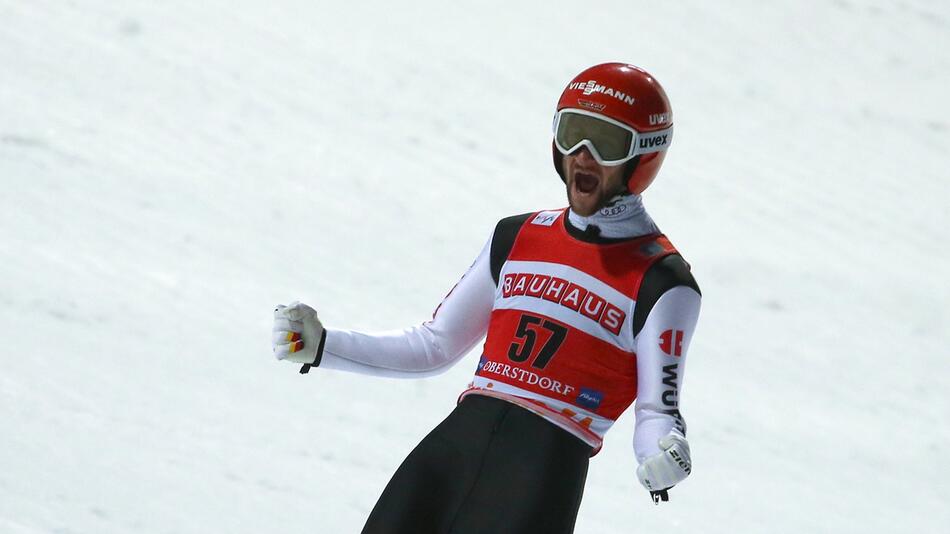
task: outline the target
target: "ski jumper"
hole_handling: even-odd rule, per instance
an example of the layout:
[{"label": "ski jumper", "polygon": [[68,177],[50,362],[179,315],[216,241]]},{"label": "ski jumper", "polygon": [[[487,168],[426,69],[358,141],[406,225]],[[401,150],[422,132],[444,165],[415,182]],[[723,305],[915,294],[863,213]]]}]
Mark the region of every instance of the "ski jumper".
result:
[{"label": "ski jumper", "polygon": [[[503,218],[477,259],[436,310],[431,320],[410,329],[370,334],[330,328],[316,366],[384,377],[417,378],[437,374],[455,364],[487,334],[473,381],[461,395],[458,407],[420,443],[392,477],[364,528],[364,533],[435,532],[571,532],[583,491],[588,458],[600,449],[604,435],[618,416],[636,400],[634,448],[638,461],[660,452],[657,441],[674,428],[687,430],[678,406],[685,356],[699,314],[700,293],[686,263],[646,214],[637,196],[628,197],[621,218],[600,213],[586,219],[564,209]],[[514,499],[489,499],[510,492],[534,495],[537,506]],[[537,525],[540,516],[551,518],[542,530],[506,529],[504,525]]]}]

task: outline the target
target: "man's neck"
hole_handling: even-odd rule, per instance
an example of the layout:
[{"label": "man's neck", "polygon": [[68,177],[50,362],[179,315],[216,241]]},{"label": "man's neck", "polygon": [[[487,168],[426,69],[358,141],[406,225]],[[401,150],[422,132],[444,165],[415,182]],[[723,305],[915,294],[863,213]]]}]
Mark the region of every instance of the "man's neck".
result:
[{"label": "man's neck", "polygon": [[602,208],[590,216],[582,216],[569,209],[566,223],[587,236],[605,238],[609,240],[630,238],[659,233],[658,228],[643,206],[640,195],[619,195],[614,197]]}]

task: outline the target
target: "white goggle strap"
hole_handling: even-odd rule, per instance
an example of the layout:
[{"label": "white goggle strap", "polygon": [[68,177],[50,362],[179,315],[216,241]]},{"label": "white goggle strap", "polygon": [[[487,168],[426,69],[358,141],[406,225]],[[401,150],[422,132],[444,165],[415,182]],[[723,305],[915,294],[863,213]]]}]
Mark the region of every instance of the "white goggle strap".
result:
[{"label": "white goggle strap", "polygon": [[672,142],[673,132],[673,126],[662,130],[642,133],[638,133],[634,139],[635,146],[633,148],[633,154],[636,155],[652,153],[666,150]]}]

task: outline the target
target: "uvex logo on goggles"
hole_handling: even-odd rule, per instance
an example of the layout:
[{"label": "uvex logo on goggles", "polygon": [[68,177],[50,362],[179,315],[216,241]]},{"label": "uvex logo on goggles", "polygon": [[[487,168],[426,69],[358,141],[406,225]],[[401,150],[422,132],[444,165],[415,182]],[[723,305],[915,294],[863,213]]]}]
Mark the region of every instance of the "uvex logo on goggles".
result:
[{"label": "uvex logo on goggles", "polygon": [[555,145],[562,154],[570,154],[582,147],[586,147],[599,164],[609,166],[621,164],[638,155],[661,151],[668,147],[672,139],[672,126],[656,131],[642,133],[620,122],[595,112],[570,108],[559,111],[555,116],[554,131]]}]

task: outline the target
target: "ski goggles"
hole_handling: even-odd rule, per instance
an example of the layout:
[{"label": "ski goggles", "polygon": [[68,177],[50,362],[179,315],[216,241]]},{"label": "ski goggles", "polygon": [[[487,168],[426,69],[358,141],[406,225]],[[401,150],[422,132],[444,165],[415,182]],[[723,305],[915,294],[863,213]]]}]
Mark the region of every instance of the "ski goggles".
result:
[{"label": "ski goggles", "polygon": [[570,154],[582,147],[586,147],[599,164],[605,166],[615,166],[626,162],[638,155],[665,150],[671,143],[673,130],[672,126],[662,130],[642,133],[618,121],[596,113],[577,109],[562,109],[556,113],[553,126],[555,147],[564,155]]}]

